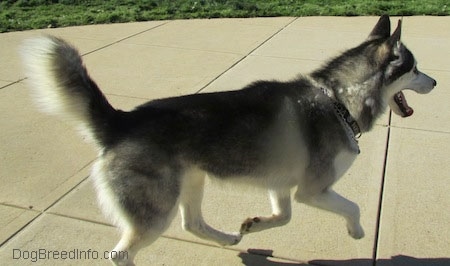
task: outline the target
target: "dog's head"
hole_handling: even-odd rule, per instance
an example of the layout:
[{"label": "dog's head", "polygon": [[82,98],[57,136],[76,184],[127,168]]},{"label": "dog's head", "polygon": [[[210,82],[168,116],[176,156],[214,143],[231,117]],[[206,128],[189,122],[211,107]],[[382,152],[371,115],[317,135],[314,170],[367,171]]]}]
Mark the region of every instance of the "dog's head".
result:
[{"label": "dog's head", "polygon": [[377,51],[377,60],[384,70],[384,87],[383,96],[386,97],[390,107],[393,112],[403,117],[407,117],[413,115],[413,109],[407,103],[402,90],[409,89],[421,93],[428,93],[436,86],[437,82],[432,78],[418,70],[417,66],[417,62],[412,54],[401,41],[401,34],[402,20],[399,20],[397,28],[391,36],[390,31],[390,21],[389,16],[385,15],[381,17],[368,37],[368,41],[377,40],[381,42]]}]

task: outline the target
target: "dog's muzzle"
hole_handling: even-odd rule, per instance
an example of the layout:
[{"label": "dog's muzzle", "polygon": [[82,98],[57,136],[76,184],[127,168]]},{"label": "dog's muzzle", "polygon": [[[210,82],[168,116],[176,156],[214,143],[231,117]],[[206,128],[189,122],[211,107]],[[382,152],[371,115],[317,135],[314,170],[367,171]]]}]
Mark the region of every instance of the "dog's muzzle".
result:
[{"label": "dog's muzzle", "polygon": [[[393,95],[393,103],[395,103],[398,108],[399,109],[395,108],[391,105],[391,109],[397,114],[403,117],[407,117],[411,116],[414,112],[413,108],[411,108],[408,104],[406,99],[405,96],[402,91],[401,91]],[[431,86],[429,86],[430,88],[424,91],[417,91],[415,92],[422,93],[427,93],[431,91],[437,84],[436,80],[432,79],[432,78],[427,76],[430,80]]]}]

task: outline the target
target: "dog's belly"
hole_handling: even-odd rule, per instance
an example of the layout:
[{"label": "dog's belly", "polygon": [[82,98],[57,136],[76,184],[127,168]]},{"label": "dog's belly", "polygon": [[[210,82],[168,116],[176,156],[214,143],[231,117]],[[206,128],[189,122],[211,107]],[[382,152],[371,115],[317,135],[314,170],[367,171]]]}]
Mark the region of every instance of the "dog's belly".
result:
[{"label": "dog's belly", "polygon": [[301,179],[304,177],[306,169],[309,163],[309,159],[307,151],[304,146],[293,151],[293,149],[288,149],[283,153],[273,152],[267,156],[263,163],[252,169],[251,171],[244,174],[218,175],[213,172],[205,171],[208,176],[221,182],[229,183],[233,183],[237,185],[246,184],[255,187],[266,189],[291,188],[298,185]]}]

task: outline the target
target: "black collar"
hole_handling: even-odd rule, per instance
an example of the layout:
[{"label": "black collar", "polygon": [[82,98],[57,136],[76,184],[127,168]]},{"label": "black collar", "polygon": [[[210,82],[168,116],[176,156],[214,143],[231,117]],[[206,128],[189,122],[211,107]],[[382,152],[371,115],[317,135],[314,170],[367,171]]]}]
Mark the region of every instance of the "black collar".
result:
[{"label": "black collar", "polygon": [[341,103],[336,101],[333,102],[333,103],[336,113],[345,121],[352,131],[354,135],[355,138],[359,138],[362,134],[359,126],[357,122],[351,115],[347,108]]},{"label": "black collar", "polygon": [[355,138],[359,138],[360,137],[362,133],[359,126],[357,122],[352,116],[344,104],[341,103],[334,97],[333,92],[323,87],[321,87],[321,91],[331,99],[333,103],[334,108],[338,116],[342,118],[342,119],[348,126],[352,131]]}]

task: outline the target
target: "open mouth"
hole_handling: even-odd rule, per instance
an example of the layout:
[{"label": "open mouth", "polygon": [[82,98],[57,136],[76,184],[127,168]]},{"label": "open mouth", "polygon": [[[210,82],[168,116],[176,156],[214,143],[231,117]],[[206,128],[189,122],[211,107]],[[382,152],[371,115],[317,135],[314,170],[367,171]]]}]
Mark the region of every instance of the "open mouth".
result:
[{"label": "open mouth", "polygon": [[408,117],[412,115],[414,111],[407,103],[406,99],[403,93],[400,91],[394,95],[394,101],[397,105],[402,115],[402,117]]}]

